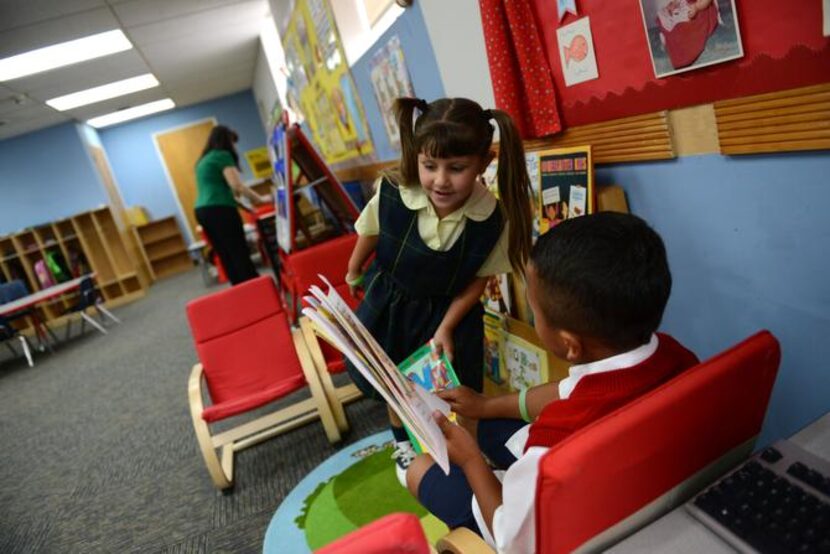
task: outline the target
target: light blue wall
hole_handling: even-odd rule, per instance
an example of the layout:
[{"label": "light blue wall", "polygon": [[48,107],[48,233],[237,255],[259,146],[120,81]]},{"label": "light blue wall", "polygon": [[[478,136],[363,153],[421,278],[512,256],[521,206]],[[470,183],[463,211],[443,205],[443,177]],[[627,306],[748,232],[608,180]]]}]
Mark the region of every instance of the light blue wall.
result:
[{"label": "light blue wall", "polygon": [[[220,124],[226,125],[236,130],[240,137],[237,145],[244,180],[253,179],[243,155],[245,151],[265,145],[266,141],[251,90],[239,93],[119,125],[99,130],[99,135],[106,151],[126,206],[143,206],[148,210],[151,220],[174,215],[180,218],[180,213],[165,173],[162,161],[156,149],[153,134],[212,117]],[[179,223],[185,230],[187,225],[180,219]]]},{"label": "light blue wall", "polygon": [[392,36],[398,35],[416,96],[431,101],[444,96],[444,88],[420,7],[417,2],[413,7],[407,9],[367,52],[355,62],[351,69],[366,115],[375,149],[375,154],[378,160],[389,160],[399,157],[399,152],[392,147],[384,127],[379,107],[373,91],[370,75],[371,68],[370,63],[373,54],[387,43]]},{"label": "light blue wall", "polygon": [[683,158],[676,161],[599,167],[596,182],[624,186],[632,212],[649,221],[665,240],[675,283],[662,327],[705,359],[760,329],[768,329],[781,341],[783,358],[759,445],[791,434],[830,409],[830,279],[830,186],[830,155],[823,153],[767,156],[724,157],[717,155]]},{"label": "light blue wall", "polygon": [[107,197],[97,173],[82,142],[80,132],[74,123],[67,123],[28,134],[0,141],[0,235],[14,232],[23,228],[58,219],[91,209],[107,202]]}]

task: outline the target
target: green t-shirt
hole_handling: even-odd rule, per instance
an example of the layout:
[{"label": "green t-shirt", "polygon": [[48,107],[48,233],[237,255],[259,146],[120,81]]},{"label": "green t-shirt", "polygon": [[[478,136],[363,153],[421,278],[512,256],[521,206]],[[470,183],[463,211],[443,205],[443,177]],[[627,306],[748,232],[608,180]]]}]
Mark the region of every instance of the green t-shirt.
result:
[{"label": "green t-shirt", "polygon": [[197,197],[194,208],[210,206],[224,206],[237,207],[232,190],[224,178],[223,170],[227,167],[236,165],[230,152],[223,150],[211,150],[200,159],[196,166],[196,177]]}]

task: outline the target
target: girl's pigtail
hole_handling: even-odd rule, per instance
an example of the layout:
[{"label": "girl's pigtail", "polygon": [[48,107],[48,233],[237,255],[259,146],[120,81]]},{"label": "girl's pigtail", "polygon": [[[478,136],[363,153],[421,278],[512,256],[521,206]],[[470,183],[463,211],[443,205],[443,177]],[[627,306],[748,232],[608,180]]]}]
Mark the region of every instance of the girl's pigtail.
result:
[{"label": "girl's pigtail", "polygon": [[401,184],[406,185],[419,182],[417,160],[418,152],[415,151],[414,142],[414,124],[413,119],[415,108],[419,108],[422,112],[426,110],[427,105],[425,101],[417,98],[402,97],[397,99],[394,105],[395,113],[400,133],[401,155],[400,168]]},{"label": "girl's pigtail", "polygon": [[523,144],[517,128],[509,115],[505,111],[493,109],[488,111],[499,127],[499,150],[497,175],[499,194],[510,226],[509,239],[509,259],[514,271],[523,274],[532,244],[532,231],[531,188],[526,166]]}]

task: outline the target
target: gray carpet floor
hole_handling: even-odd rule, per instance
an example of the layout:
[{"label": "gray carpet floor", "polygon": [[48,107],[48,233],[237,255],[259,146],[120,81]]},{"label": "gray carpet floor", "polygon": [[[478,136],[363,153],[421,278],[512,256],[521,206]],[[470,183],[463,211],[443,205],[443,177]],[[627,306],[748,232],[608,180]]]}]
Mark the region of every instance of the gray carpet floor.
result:
[{"label": "gray carpet floor", "polygon": [[219,285],[206,290],[197,271],[158,281],[142,299],[113,311],[124,323],[110,328],[107,337],[87,328],[86,334],[61,344],[54,354],[37,354],[34,369],[4,351],[0,353],[0,517],[0,553],[164,552],[181,554],[211,552],[261,552],[265,529],[284,496],[311,470],[342,446],[384,429],[385,407],[364,399],[346,407],[352,429],[340,445],[330,446],[319,423],[314,423],[236,454],[234,489],[227,495],[214,489],[197,446],[187,403],[187,379],[196,358],[184,312],[186,301],[220,289]]}]

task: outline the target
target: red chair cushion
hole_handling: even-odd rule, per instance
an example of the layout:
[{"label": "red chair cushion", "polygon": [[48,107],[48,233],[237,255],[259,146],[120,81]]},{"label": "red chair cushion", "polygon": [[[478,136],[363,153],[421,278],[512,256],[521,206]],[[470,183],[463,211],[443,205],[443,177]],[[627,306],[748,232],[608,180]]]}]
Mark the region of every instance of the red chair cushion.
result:
[{"label": "red chair cushion", "polygon": [[187,314],[196,343],[197,354],[204,367],[204,373],[212,404],[203,411],[202,417],[207,421],[217,421],[255,408],[303,387],[306,383],[301,365],[296,353],[290,328],[285,314],[281,308],[273,280],[269,277],[262,277],[193,301],[187,305]]},{"label": "red chair cushion", "polygon": [[555,446],[542,458],[536,493],[536,543],[538,552],[570,552],[604,530],[624,519],[736,447],[752,439],[759,433],[780,360],[780,350],[777,340],[768,332],[761,332],[710,360],[688,370],[664,385],[577,432]]},{"label": "red chair cushion", "polygon": [[419,520],[414,514],[406,513],[395,513],[383,517],[359,529],[316,551],[316,554],[429,554],[429,545]]}]

